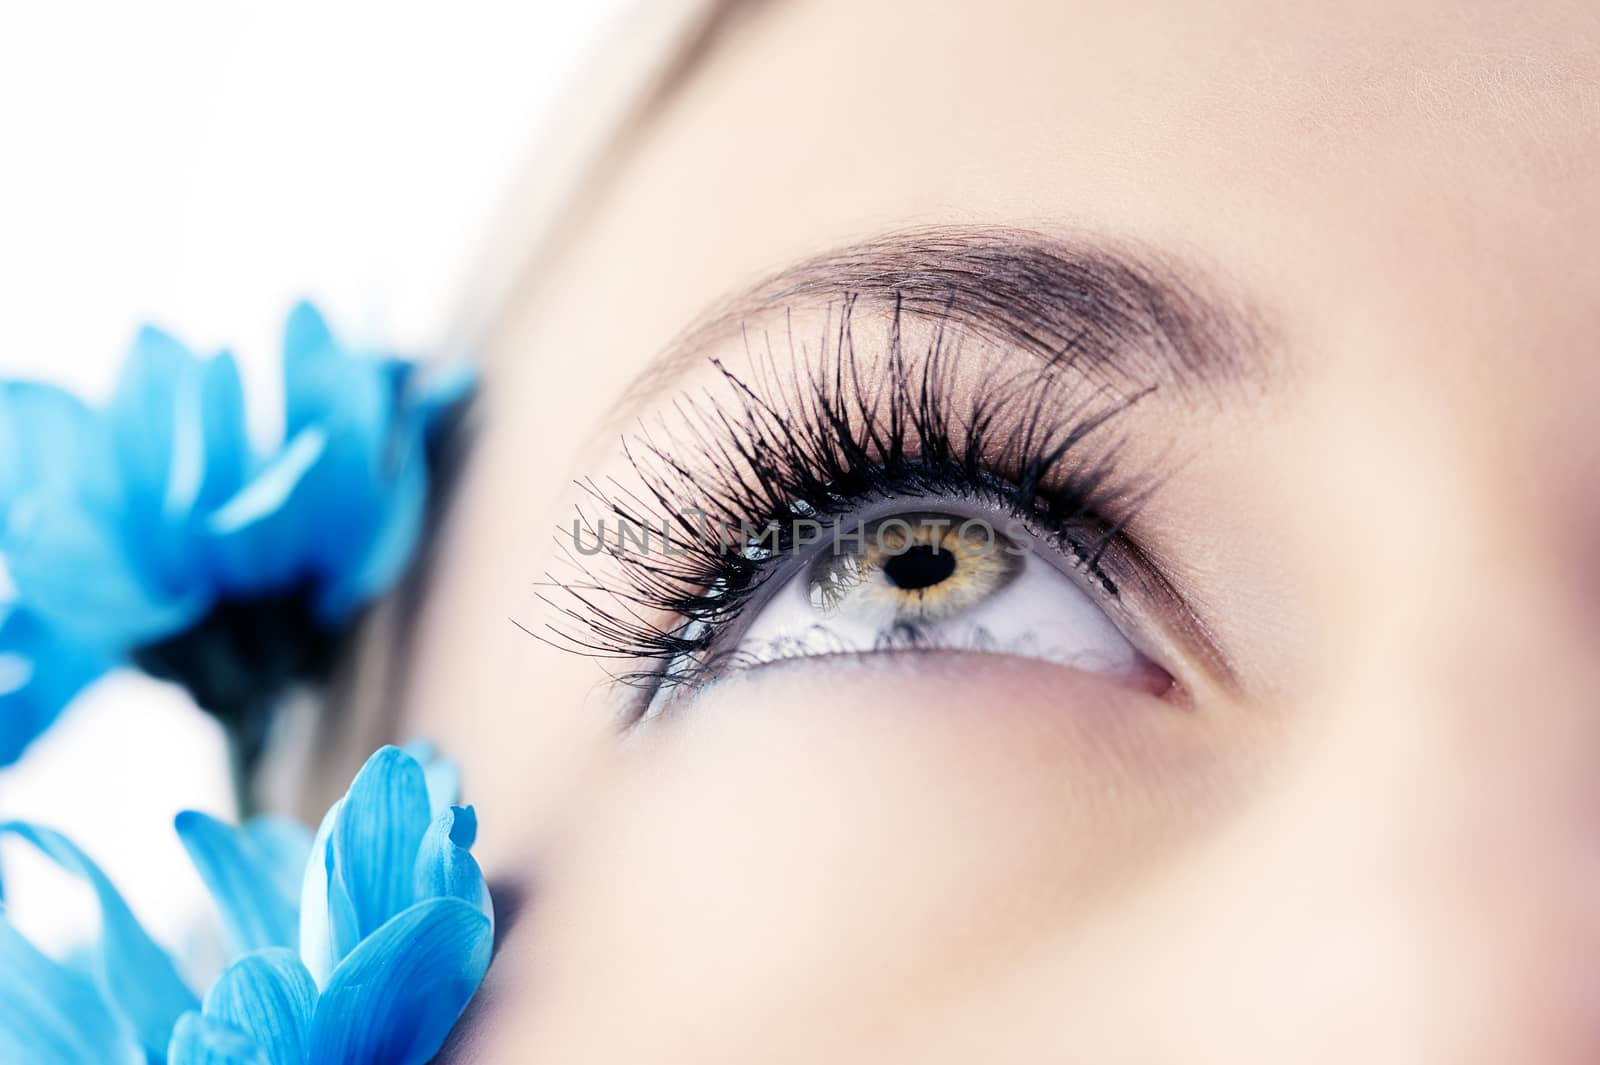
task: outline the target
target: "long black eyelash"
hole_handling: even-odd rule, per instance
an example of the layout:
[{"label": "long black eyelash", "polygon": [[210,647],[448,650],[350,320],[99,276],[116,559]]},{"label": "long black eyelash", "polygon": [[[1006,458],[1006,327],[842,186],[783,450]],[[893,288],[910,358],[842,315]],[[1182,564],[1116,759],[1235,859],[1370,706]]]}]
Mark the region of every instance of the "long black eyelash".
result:
[{"label": "long black eyelash", "polygon": [[[1121,486],[1118,442],[1104,439],[1107,424],[1145,393],[1128,395],[1074,386],[1071,344],[1043,366],[1033,362],[1009,375],[987,379],[958,405],[955,380],[962,340],[934,321],[928,341],[911,349],[900,304],[872,327],[887,329],[882,361],[857,356],[857,304],[850,298],[831,310],[822,337],[808,347],[786,323],[781,359],[770,334],[745,338],[752,369],[743,377],[712,359],[734,403],[718,402],[711,390],[675,402],[671,413],[623,442],[642,487],[580,481],[586,499],[557,540],[571,578],[550,576],[540,597],[557,615],[539,639],[587,655],[629,663],[616,679],[650,688],[697,683],[717,671],[716,635],[741,612],[791,550],[797,521],[823,521],[845,515],[866,499],[913,493],[980,493],[1054,536],[1089,576],[1114,598],[1118,589],[1100,559],[1143,497]],[[1092,435],[1098,443],[1089,461],[1076,455]],[[747,533],[761,530],[763,551],[751,551]]]}]

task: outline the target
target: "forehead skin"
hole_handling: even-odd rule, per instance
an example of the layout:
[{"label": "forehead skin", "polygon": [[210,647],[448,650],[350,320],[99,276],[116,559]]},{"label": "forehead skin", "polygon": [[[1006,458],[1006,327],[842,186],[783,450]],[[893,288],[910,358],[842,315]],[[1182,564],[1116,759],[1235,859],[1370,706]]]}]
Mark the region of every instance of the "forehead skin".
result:
[{"label": "forehead skin", "polygon": [[[504,619],[530,617],[531,585],[550,565],[552,531],[595,428],[657,355],[716,301],[797,260],[907,226],[1003,225],[1133,244],[1175,256],[1245,302],[1266,323],[1283,385],[1235,400],[1195,430],[1204,447],[1150,518],[1169,527],[1167,566],[1205,602],[1255,692],[1329,703],[1332,679],[1383,631],[1417,651],[1424,630],[1467,646],[1463,582],[1485,593],[1511,565],[1529,602],[1551,616],[1567,608],[1575,573],[1596,588],[1593,398],[1600,394],[1600,9],[1591,1],[1526,3],[1387,0],[1124,4],[1001,1],[979,5],[799,0],[765,5],[731,30],[639,136],[612,185],[488,341],[487,429],[444,543],[407,692],[407,724],[458,751],[483,809],[525,811],[515,826],[484,819],[485,865],[505,869],[524,846],[541,853],[571,819],[571,789],[613,745],[604,715],[585,709],[598,677],[591,665],[532,642]],[[497,971],[515,1013],[526,952],[513,938]],[[1381,686],[1399,658],[1355,671],[1348,683]],[[1405,557],[1410,593],[1397,598],[1387,558]],[[1563,614],[1556,630],[1595,632]]]},{"label": "forehead skin", "polygon": [[[623,363],[654,351],[708,300],[792,259],[897,226],[930,222],[1019,222],[1088,229],[1197,252],[1273,303],[1296,333],[1327,349],[1342,341],[1352,319],[1413,318],[1478,334],[1485,319],[1555,280],[1592,289],[1594,256],[1586,251],[1597,204],[1593,171],[1600,114],[1594,5],[1369,1],[1355,4],[1259,3],[1099,6],[1002,2],[963,12],[916,4],[778,3],[731,39],[646,134],[618,188],[552,290],[554,306],[624,309],[603,327],[577,312],[560,349]],[[548,318],[538,300],[508,320],[506,340],[535,363],[524,327]]]}]

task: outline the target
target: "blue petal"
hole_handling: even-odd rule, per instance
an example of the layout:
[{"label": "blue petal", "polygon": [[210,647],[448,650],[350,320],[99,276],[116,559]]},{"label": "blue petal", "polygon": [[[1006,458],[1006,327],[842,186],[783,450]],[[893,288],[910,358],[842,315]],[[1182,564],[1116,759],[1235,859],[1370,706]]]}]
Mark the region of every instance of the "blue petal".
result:
[{"label": "blue petal", "polygon": [[186,415],[193,427],[180,425],[180,396],[186,383],[197,385],[196,359],[183,344],[161,330],[146,326],[139,332],[123,366],[106,415],[131,501],[149,505],[138,508],[159,514],[161,500],[166,494],[180,437],[192,435],[185,446],[197,451],[204,435],[199,431],[198,389],[188,398],[194,412]]},{"label": "blue petal", "polygon": [[122,432],[136,435],[159,418],[171,422],[171,447],[160,497],[144,496],[142,525],[151,539],[141,540],[135,550],[159,571],[168,588],[191,588],[216,595],[222,592],[221,573],[206,524],[212,512],[240,492],[253,462],[245,413],[245,395],[233,356],[225,351],[204,360],[179,360],[176,376],[147,405],[126,411]]},{"label": "blue petal", "polygon": [[203,1015],[247,1034],[262,1051],[269,1065],[305,1065],[309,1046],[310,1029],[318,991],[310,976],[293,952],[281,949],[270,949],[246,956],[227,968],[206,996]]},{"label": "blue petal", "polygon": [[311,540],[320,533],[317,515],[292,502],[305,494],[304,482],[322,460],[328,443],[325,429],[311,425],[295,435],[234,495],[213,511],[207,521],[208,552],[214,561],[218,581],[226,592],[241,595],[283,590],[307,576]]},{"label": "blue petal", "polygon": [[424,739],[415,739],[405,744],[402,749],[413,757],[422,766],[426,780],[430,803],[430,812],[433,817],[459,802],[461,787],[459,767],[451,760],[439,754],[434,744]]},{"label": "blue petal", "polygon": [[[322,534],[309,544],[311,570],[326,581],[346,580],[351,585],[327,596],[320,609],[324,619],[338,620],[370,596],[370,582],[398,571],[391,558],[397,553],[408,559],[415,532],[407,533],[410,521],[419,521],[406,494],[422,473],[409,471],[413,450],[420,451],[419,434],[401,418],[401,397],[411,372],[410,364],[397,359],[349,352],[339,345],[318,313],[307,303],[291,312],[284,343],[286,430],[291,435],[316,425],[327,433],[327,447],[317,467],[306,476],[293,505],[319,517]],[[350,577],[370,568],[373,578]],[[380,558],[368,562],[375,551]]]},{"label": "blue petal", "polygon": [[83,1065],[90,1062],[112,1065],[143,1065],[144,1057],[128,1033],[123,1030],[91,982],[40,953],[5,920],[0,917],[0,1061],[44,1065]]},{"label": "blue petal", "polygon": [[461,792],[460,768],[450,759],[440,757],[424,763],[424,771],[427,782],[431,812],[436,815],[459,801]]},{"label": "blue petal", "polygon": [[235,496],[213,510],[209,524],[221,579],[232,594],[282,589],[305,582],[315,587],[317,618],[326,625],[337,624],[393,583],[413,557],[424,518],[427,487],[425,436],[444,404],[470,386],[470,374],[457,374],[407,405],[405,394],[413,375],[411,365],[395,358],[349,352],[340,345],[314,307],[302,302],[289,316],[284,339],[285,443]]},{"label": "blue petal", "polygon": [[67,495],[85,494],[91,505],[114,510],[121,505],[121,486],[116,474],[111,442],[97,416],[80,399],[65,390],[48,384],[20,381],[0,381],[0,514],[28,494]]},{"label": "blue petal", "polygon": [[183,1012],[199,1005],[193,993],[182,983],[170,958],[149,938],[109,879],[85,854],[59,833],[23,822],[0,822],[0,835],[13,834],[34,845],[64,869],[85,879],[97,895],[102,924],[98,955],[99,978],[110,1002],[133,1028],[146,1051],[158,1057],[168,1045],[174,1023]]},{"label": "blue petal", "polygon": [[223,1023],[203,1016],[197,1012],[187,1012],[177,1021],[166,1054],[166,1065],[268,1065],[266,1057],[249,1036]]},{"label": "blue petal", "polygon": [[169,334],[148,327],[141,330],[123,368],[106,416],[123,473],[127,508],[122,529],[149,582],[169,594],[211,598],[214,581],[208,559],[199,541],[203,518],[210,508],[239,489],[249,457],[242,391],[236,365],[229,354],[201,360]]},{"label": "blue petal", "polygon": [[325,985],[339,961],[359,943],[355,912],[338,870],[333,845],[333,833],[346,800],[341,799],[332,806],[325,816],[312,845],[302,885],[299,935],[300,957],[318,986]]},{"label": "blue petal", "polygon": [[76,641],[114,649],[168,634],[194,618],[205,604],[192,597],[153,590],[125,538],[126,501],[117,469],[115,450],[105,425],[76,398],[56,388],[23,382],[0,382],[0,549],[20,600],[55,630]]},{"label": "blue petal", "polygon": [[[140,331],[125,361],[106,416],[123,475],[127,507],[122,526],[136,544],[140,560],[164,588],[180,586],[181,559],[192,554],[177,533],[199,494],[204,468],[199,362],[179,341],[161,331],[148,326]],[[177,512],[178,522],[168,522],[168,510]]]},{"label": "blue petal", "polygon": [[[323,461],[308,477],[297,504],[324,521],[323,535],[311,544],[310,569],[323,581],[330,585],[366,568],[366,557],[378,546],[392,509],[404,516],[407,500],[390,501],[392,486],[387,478],[390,444],[387,412],[381,408],[364,415],[354,401],[350,410],[328,420],[329,443]],[[318,603],[320,618],[336,620],[362,601],[347,593],[325,593]],[[351,381],[351,395],[373,391],[374,381],[364,377]],[[372,405],[381,407],[388,399],[373,398]]]},{"label": "blue petal", "polygon": [[310,302],[301,302],[291,312],[286,323],[283,345],[283,362],[286,439],[313,425],[327,425],[339,430],[358,426],[376,433],[388,421],[398,388],[410,366],[402,361],[348,352],[337,341],[319,311]]},{"label": "blue petal", "polygon": [[312,834],[306,827],[293,819],[262,814],[247,821],[242,829],[266,864],[278,892],[286,898],[294,900],[296,910],[302,887],[304,872],[312,848]]},{"label": "blue petal", "polygon": [[237,365],[231,353],[223,352],[209,360],[205,366],[201,389],[204,420],[205,474],[198,500],[200,507],[208,508],[233,495],[242,484],[252,459],[244,394]]},{"label": "blue petal", "polygon": [[238,954],[269,947],[294,945],[298,937],[295,895],[280,893],[281,883],[267,858],[257,851],[252,841],[240,830],[196,811],[185,811],[176,816],[175,827],[196,868],[218,906],[231,949]]},{"label": "blue petal", "polygon": [[411,561],[422,530],[428,483],[426,460],[420,440],[403,437],[394,442],[401,453],[393,470],[384,475],[372,492],[369,519],[364,528],[350,533],[355,551],[347,558],[329,558],[325,564],[330,578],[316,604],[319,616],[328,621],[339,621],[388,587],[402,574]]},{"label": "blue petal", "polygon": [[292,436],[322,418],[330,405],[336,402],[338,383],[336,364],[342,356],[324,317],[310,301],[301,301],[291,310],[286,323],[283,344],[283,366],[286,436]]},{"label": "blue petal", "polygon": [[406,910],[364,942],[337,969],[318,1002],[312,1029],[312,1062],[351,1065],[422,1065],[435,1055],[487,970],[493,945],[489,921],[473,907],[457,899],[431,899]]},{"label": "blue petal", "polygon": [[395,746],[385,746],[371,756],[352,783],[333,830],[332,844],[337,872],[353,906],[358,935],[364,939],[413,902],[413,870],[420,845],[430,823],[428,794],[424,775],[416,760]]},{"label": "blue petal", "polygon": [[476,818],[472,807],[451,807],[436,817],[429,829],[417,857],[414,874],[414,894],[419,900],[434,897],[456,897],[471,904],[493,922],[493,911],[487,886],[478,864],[469,852],[476,835]]},{"label": "blue petal", "polygon": [[72,641],[61,639],[26,609],[12,608],[0,618],[0,767],[13,763],[35,737],[44,731],[79,692],[106,669],[103,656]]},{"label": "blue petal", "polygon": [[66,638],[111,652],[150,642],[183,629],[203,612],[208,603],[194,595],[178,595],[152,589],[126,548],[119,519],[98,516],[72,503],[33,513],[40,518],[1,550],[22,602]]}]

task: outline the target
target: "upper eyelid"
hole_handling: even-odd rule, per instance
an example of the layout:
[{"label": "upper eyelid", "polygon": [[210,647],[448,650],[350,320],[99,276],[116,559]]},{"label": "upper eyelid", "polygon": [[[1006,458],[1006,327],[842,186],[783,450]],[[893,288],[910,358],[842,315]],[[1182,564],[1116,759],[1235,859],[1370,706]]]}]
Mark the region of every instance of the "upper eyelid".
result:
[{"label": "upper eyelid", "polygon": [[[1005,374],[989,374],[976,394],[949,376],[961,341],[935,328],[930,348],[912,339],[898,318],[884,325],[885,352],[862,377],[848,303],[835,323],[835,346],[816,357],[796,344],[787,363],[773,352],[752,378],[741,378],[713,359],[718,376],[731,392],[733,407],[694,395],[672,407],[681,418],[680,434],[668,432],[666,448],[645,434],[626,439],[622,453],[642,481],[635,490],[613,481],[622,494],[611,498],[592,482],[587,489],[604,514],[622,517],[667,513],[684,499],[714,500],[721,521],[781,519],[798,500],[808,506],[841,497],[856,505],[876,488],[904,494],[916,478],[932,477],[942,493],[957,483],[989,488],[994,500],[1024,500],[1041,509],[1034,519],[1058,526],[1072,516],[1112,517],[1098,508],[1100,486],[1111,479],[1115,463],[1086,438],[1132,401],[1098,396],[1086,403],[1077,386],[1054,375],[1018,374],[1022,390]],[[617,556],[623,576],[638,575],[645,600],[690,603],[719,619],[739,610],[762,572],[752,561],[730,565],[722,554],[693,576],[716,576],[720,591],[713,601],[689,595],[691,582],[679,567],[657,569]],[[660,629],[583,604],[599,617],[603,649],[654,644]],[[1098,470],[1079,490],[1077,472],[1087,465]],[[1062,463],[1069,449],[1083,458]]]}]

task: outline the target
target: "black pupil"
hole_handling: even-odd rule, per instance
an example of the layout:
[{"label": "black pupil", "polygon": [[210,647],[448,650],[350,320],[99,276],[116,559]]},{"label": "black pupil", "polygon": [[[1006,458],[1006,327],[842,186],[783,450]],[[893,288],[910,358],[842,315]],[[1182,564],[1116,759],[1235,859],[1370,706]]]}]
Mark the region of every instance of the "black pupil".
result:
[{"label": "black pupil", "polygon": [[897,587],[904,590],[920,590],[936,585],[949,578],[953,573],[957,565],[955,556],[936,545],[918,544],[908,548],[903,552],[888,559],[883,566],[883,571],[888,580]]}]

